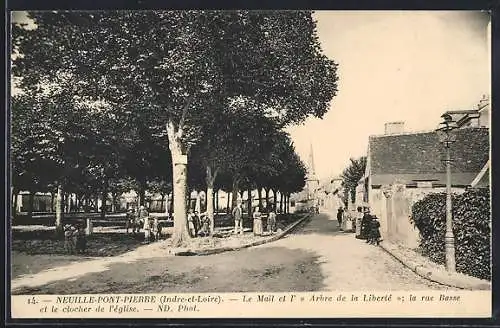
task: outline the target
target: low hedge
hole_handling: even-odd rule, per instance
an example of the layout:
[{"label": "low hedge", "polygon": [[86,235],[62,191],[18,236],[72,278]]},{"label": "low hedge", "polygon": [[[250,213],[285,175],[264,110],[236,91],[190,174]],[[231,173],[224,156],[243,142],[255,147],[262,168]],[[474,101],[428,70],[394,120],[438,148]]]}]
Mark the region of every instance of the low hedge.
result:
[{"label": "low hedge", "polygon": [[[491,255],[490,237],[491,233],[490,212],[490,193],[488,189],[472,189],[460,195],[452,195],[452,205],[453,227],[455,239],[456,265],[457,271],[472,276],[483,279],[491,280]],[[421,237],[419,248],[422,254],[428,257],[433,261],[440,264],[445,264],[445,256],[444,239],[446,228],[446,193],[436,193],[428,195],[423,199],[415,203],[412,208],[412,221],[419,230]]]}]

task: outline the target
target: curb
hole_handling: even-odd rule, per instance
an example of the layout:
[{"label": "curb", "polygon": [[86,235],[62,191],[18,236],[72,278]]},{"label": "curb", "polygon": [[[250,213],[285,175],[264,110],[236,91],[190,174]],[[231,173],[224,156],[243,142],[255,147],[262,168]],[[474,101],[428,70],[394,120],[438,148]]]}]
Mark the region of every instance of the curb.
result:
[{"label": "curb", "polygon": [[469,290],[491,290],[491,282],[459,273],[452,273],[442,270],[426,267],[422,264],[408,259],[402,254],[388,246],[386,242],[382,242],[379,246],[387,253],[395,258],[405,266],[423,278],[446,286]]},{"label": "curb", "polygon": [[273,242],[282,238],[291,231],[299,225],[304,222],[308,219],[311,218],[311,214],[308,213],[293,223],[287,228],[281,232],[267,239],[252,242],[234,247],[222,247],[203,250],[198,251],[184,250],[179,250],[169,253],[175,256],[200,256],[211,255],[229,251],[234,251],[254,246],[256,246],[268,243]]}]

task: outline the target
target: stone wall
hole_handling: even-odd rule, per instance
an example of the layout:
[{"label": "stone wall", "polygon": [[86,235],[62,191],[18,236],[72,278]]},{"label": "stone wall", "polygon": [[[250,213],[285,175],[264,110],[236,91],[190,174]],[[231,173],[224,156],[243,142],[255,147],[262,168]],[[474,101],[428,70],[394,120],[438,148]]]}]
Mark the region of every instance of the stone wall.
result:
[{"label": "stone wall", "polygon": [[[411,222],[411,209],[414,203],[423,198],[430,193],[446,192],[446,188],[433,188],[429,187],[417,188],[408,188],[404,185],[398,184],[383,187],[377,189],[372,189],[369,201],[372,214],[376,215],[380,220],[382,238],[394,242],[400,243],[410,248],[417,248],[419,241],[419,234],[418,230]],[[461,188],[452,188],[452,192],[459,194],[465,191]]]}]

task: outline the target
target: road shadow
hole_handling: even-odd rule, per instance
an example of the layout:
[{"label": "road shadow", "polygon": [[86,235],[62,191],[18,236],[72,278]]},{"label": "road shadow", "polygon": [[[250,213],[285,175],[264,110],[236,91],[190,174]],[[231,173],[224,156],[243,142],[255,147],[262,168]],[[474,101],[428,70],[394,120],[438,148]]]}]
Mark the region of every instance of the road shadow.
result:
[{"label": "road shadow", "polygon": [[[144,232],[135,235],[115,232],[107,232],[105,233],[95,233],[86,237],[87,241],[86,249],[83,255],[74,255],[75,258],[82,257],[102,257],[117,256],[136,249],[144,243]],[[24,253],[30,255],[68,255],[67,251],[65,247],[64,237],[60,236],[56,236],[53,230],[40,230],[36,231],[12,231],[12,251]]]},{"label": "road shadow", "polygon": [[151,293],[174,292],[260,292],[320,291],[325,289],[324,279],[319,256],[313,252],[303,250],[289,249],[282,247],[272,247],[270,248],[254,248],[208,256],[178,257],[158,257],[139,260],[132,264],[128,263],[119,263],[111,264],[107,270],[101,272],[87,273],[75,279],[66,279],[52,282],[41,286],[25,287],[15,290],[12,294],[75,294],[98,293]]}]

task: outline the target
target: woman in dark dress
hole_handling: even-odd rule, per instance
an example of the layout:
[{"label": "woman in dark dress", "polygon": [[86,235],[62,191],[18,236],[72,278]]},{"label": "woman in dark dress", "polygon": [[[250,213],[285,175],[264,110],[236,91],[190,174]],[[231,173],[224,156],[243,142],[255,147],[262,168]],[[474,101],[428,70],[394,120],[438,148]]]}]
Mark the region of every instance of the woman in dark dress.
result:
[{"label": "woman in dark dress", "polygon": [[373,216],[370,225],[370,244],[375,244],[379,245],[381,236],[380,231],[380,222],[379,222],[377,217],[375,216]]},{"label": "woman in dark dress", "polygon": [[366,239],[367,241],[366,240],[367,244],[369,241],[370,229],[371,225],[372,217],[369,211],[370,210],[366,210],[361,221],[361,231],[360,238],[362,239]]}]

